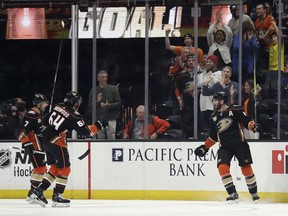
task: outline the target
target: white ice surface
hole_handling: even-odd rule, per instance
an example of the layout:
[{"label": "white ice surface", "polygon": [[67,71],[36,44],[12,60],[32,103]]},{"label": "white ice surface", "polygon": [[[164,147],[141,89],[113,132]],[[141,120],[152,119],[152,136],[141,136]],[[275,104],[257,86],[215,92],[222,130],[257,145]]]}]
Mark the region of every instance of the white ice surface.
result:
[{"label": "white ice surface", "polygon": [[227,204],[226,202],[206,201],[164,201],[130,200],[71,200],[71,206],[67,208],[51,208],[51,200],[45,208],[42,207],[36,204],[28,204],[25,200],[17,199],[0,199],[0,216],[19,216],[32,215],[43,216],[62,216],[66,215],[73,216],[87,216],[91,215],[96,216],[211,216],[280,216],[288,215],[288,203],[261,203],[255,204],[251,202],[240,202],[236,204]]}]

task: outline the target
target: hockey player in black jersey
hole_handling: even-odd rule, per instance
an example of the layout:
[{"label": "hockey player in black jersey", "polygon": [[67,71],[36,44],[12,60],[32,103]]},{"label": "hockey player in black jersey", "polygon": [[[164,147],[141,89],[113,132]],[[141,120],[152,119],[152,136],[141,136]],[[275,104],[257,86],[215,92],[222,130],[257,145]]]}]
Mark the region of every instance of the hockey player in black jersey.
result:
[{"label": "hockey player in black jersey", "polygon": [[241,168],[242,173],[245,177],[246,184],[254,202],[258,202],[259,198],[257,191],[257,182],[253,170],[251,166],[252,162],[252,158],[249,146],[244,136],[242,129],[243,126],[248,129],[253,131],[255,133],[257,129],[255,122],[250,117],[246,116],[242,108],[237,105],[232,105],[230,106],[226,105],[228,97],[225,92],[218,92],[213,97],[213,103],[215,111],[211,116],[209,120],[210,131],[209,132],[209,137],[206,139],[205,144],[200,146],[195,149],[195,154],[202,157],[208,152],[209,148],[217,142],[219,142],[218,156],[217,163],[218,170],[225,188],[229,196],[227,199],[228,203],[237,202],[239,197],[234,184],[230,171],[230,162],[233,156],[236,157]]},{"label": "hockey player in black jersey", "polygon": [[27,196],[26,201],[30,203],[34,203],[34,200],[30,197],[32,189],[37,187],[41,182],[46,171],[47,170],[45,160],[45,155],[41,140],[43,127],[44,129],[42,118],[45,110],[49,103],[45,95],[41,94],[35,94],[33,100],[33,107],[27,111],[23,119],[23,126],[17,138],[21,141],[23,149],[25,154],[29,155],[31,161],[33,166],[33,171],[32,171],[30,180],[31,186]]},{"label": "hockey player in black jersey", "polygon": [[77,111],[81,103],[82,98],[78,92],[71,91],[67,93],[64,99],[64,103],[61,105],[56,105],[53,109],[47,116],[48,123],[43,133],[44,139],[43,144],[46,150],[47,162],[50,166],[48,172],[44,177],[39,187],[33,190],[32,198],[44,208],[48,202],[44,196],[43,192],[49,188],[54,181],[56,182],[53,192],[52,201],[52,207],[70,207],[70,200],[63,198],[62,194],[64,193],[70,171],[70,166],[69,153],[67,147],[66,137],[68,132],[75,130],[81,135],[88,136],[92,136],[96,134],[98,130],[101,130],[105,127],[107,127],[107,123],[101,122],[99,121],[92,125],[87,125],[82,117]]}]

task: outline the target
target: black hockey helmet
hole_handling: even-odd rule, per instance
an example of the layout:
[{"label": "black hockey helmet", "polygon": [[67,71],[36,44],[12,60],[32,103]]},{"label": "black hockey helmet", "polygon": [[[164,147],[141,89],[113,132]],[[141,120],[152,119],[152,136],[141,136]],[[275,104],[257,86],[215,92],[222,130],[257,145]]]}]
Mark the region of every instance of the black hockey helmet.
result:
[{"label": "black hockey helmet", "polygon": [[32,101],[33,105],[36,105],[42,102],[46,102],[49,103],[49,102],[46,96],[43,94],[36,93],[33,98]]},{"label": "black hockey helmet", "polygon": [[82,97],[81,96],[78,92],[74,91],[70,91],[68,92],[67,92],[65,97],[64,100],[64,104],[67,106],[72,106],[76,103],[74,102],[78,102],[78,106],[80,105],[82,101]]},{"label": "black hockey helmet", "polygon": [[226,103],[228,102],[228,95],[224,92],[218,92],[213,95],[213,99],[220,100],[218,101],[223,100],[225,104]]}]

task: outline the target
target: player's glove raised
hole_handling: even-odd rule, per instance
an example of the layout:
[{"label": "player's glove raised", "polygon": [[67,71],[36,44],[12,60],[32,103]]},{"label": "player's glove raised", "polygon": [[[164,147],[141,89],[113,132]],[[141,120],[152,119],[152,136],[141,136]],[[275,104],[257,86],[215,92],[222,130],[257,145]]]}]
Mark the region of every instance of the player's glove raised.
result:
[{"label": "player's glove raised", "polygon": [[206,156],[205,155],[208,151],[209,149],[204,145],[200,145],[202,146],[197,147],[194,152],[195,154],[196,155],[200,157]]},{"label": "player's glove raised", "polygon": [[34,154],[33,150],[34,152],[33,144],[30,142],[23,144],[24,152],[24,153],[28,155],[33,155]]},{"label": "player's glove raised", "polygon": [[95,124],[98,129],[99,130],[103,130],[107,128],[108,126],[108,121],[104,120],[97,120],[95,123]]}]

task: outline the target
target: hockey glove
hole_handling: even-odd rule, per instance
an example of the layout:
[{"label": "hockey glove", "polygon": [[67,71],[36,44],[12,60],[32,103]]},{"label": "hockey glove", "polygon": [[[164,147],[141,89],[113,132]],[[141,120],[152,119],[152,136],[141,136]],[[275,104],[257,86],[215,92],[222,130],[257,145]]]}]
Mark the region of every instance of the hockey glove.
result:
[{"label": "hockey glove", "polygon": [[103,130],[107,128],[108,126],[108,121],[104,120],[97,120],[95,123],[95,124],[98,129],[99,130]]},{"label": "hockey glove", "polygon": [[254,124],[252,127],[252,129],[253,133],[260,132],[260,133],[264,131],[263,130],[260,124]]},{"label": "hockey glove", "polygon": [[34,153],[34,151],[33,144],[30,142],[23,144],[24,152],[25,154],[29,155],[33,155]]},{"label": "hockey glove", "polygon": [[205,155],[208,151],[209,149],[204,145],[200,145],[202,146],[197,147],[194,152],[195,154],[196,155],[200,157],[206,156]]}]

